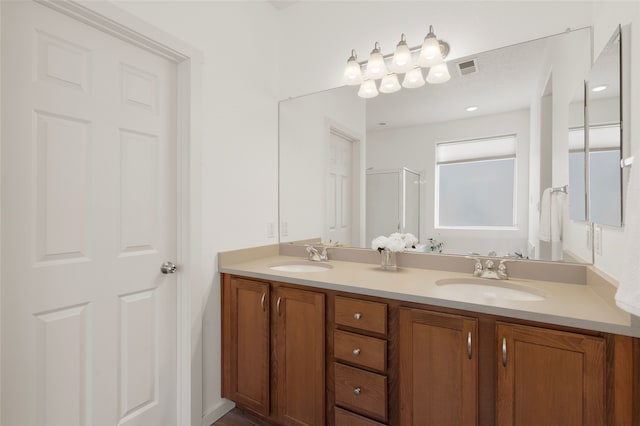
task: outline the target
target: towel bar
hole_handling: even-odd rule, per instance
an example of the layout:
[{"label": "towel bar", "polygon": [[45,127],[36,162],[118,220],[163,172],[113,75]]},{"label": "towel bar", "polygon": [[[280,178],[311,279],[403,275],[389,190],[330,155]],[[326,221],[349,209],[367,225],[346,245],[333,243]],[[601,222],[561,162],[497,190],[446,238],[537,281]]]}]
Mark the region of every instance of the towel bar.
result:
[{"label": "towel bar", "polygon": [[568,185],[565,185],[561,187],[555,187],[551,188],[551,192],[553,193],[558,192],[568,193]]}]

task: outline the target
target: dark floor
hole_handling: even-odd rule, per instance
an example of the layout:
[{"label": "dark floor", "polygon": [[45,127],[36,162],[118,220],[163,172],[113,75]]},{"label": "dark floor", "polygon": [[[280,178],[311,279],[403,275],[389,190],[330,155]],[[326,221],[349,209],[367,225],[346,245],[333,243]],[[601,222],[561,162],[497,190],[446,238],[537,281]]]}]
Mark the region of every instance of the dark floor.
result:
[{"label": "dark floor", "polygon": [[212,425],[213,426],[266,426],[269,424],[265,422],[252,415],[242,411],[236,408],[235,408]]}]

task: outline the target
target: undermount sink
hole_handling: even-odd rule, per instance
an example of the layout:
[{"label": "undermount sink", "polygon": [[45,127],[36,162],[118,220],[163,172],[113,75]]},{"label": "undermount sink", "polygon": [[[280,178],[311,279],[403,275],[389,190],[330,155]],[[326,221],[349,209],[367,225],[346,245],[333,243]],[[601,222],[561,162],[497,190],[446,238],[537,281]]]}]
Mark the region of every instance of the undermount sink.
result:
[{"label": "undermount sink", "polygon": [[332,268],[332,265],[326,263],[306,261],[301,261],[297,262],[291,262],[281,263],[270,266],[270,269],[281,272],[323,272],[328,270]]},{"label": "undermount sink", "polygon": [[541,301],[546,299],[544,292],[534,288],[508,280],[493,280],[471,277],[463,277],[459,278],[452,278],[437,280],[436,284],[439,288],[440,294],[444,296],[450,296],[456,298],[463,298],[470,301],[485,301],[493,299],[499,299],[515,301]]}]

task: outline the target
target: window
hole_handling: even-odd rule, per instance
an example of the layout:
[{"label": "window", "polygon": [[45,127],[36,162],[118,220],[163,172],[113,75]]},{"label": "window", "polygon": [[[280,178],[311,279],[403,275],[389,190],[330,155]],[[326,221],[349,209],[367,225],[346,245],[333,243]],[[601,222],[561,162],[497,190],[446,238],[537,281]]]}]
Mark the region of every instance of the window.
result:
[{"label": "window", "polygon": [[516,206],[515,192],[516,184],[516,135],[505,136],[439,144],[436,145],[436,201],[435,224],[436,228],[515,228]]}]

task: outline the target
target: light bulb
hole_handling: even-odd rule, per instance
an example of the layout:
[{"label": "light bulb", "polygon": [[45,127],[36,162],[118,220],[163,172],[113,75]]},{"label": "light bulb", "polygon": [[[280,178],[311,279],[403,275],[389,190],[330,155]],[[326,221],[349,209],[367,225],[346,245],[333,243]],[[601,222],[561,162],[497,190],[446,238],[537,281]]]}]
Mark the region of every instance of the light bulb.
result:
[{"label": "light bulb", "polygon": [[362,82],[358,91],[358,96],[364,98],[372,98],[378,96],[378,91],[375,84],[375,81],[371,80],[366,80]]},{"label": "light bulb", "polygon": [[351,56],[348,59],[344,74],[345,84],[350,85],[358,85],[362,83],[363,79],[360,65],[357,61],[355,50],[352,50]]},{"label": "light bulb", "polygon": [[432,66],[429,70],[426,80],[428,83],[435,84],[443,83],[449,80],[450,76],[446,62],[443,61],[436,65]]},{"label": "light bulb", "polygon": [[374,48],[371,53],[367,64],[367,68],[365,73],[365,77],[372,80],[379,79],[383,77],[387,74],[387,71],[383,56],[380,52],[380,48],[378,42],[376,42]]},{"label": "light bulb", "polygon": [[430,31],[425,38],[419,55],[418,62],[419,67],[430,67],[437,64],[443,60],[441,48],[440,43],[433,32],[433,28],[430,26]]},{"label": "light bulb", "polygon": [[409,48],[406,42],[405,34],[401,34],[401,39],[397,45],[392,61],[390,68],[392,72],[399,73],[404,73],[408,71],[413,68],[411,53]]},{"label": "light bulb", "polygon": [[402,86],[406,88],[416,88],[421,87],[425,85],[425,81],[422,72],[421,68],[418,67],[411,70],[406,73],[403,81]]},{"label": "light bulb", "polygon": [[399,83],[397,75],[392,73],[385,76],[382,80],[380,84],[380,92],[385,93],[393,93],[398,91],[402,88]]}]

